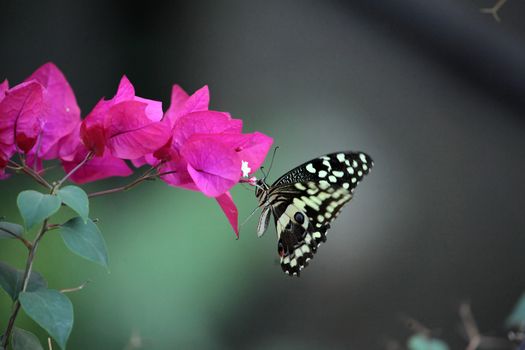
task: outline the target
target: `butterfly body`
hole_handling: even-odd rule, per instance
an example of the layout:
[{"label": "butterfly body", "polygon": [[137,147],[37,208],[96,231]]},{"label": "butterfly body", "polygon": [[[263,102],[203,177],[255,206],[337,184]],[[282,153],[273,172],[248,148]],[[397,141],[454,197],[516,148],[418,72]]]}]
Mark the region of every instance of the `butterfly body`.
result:
[{"label": "butterfly body", "polygon": [[337,152],[313,159],[287,172],[270,186],[262,179],[258,180],[256,194],[262,211],[257,230],[258,235],[262,236],[268,227],[270,216],[273,215],[276,227],[281,267],[286,274],[299,276],[300,272],[313,257],[321,243],[326,241],[326,234],[331,222],[337,217],[342,207],[351,200],[354,191],[357,185],[373,166],[373,160],[363,152]]}]

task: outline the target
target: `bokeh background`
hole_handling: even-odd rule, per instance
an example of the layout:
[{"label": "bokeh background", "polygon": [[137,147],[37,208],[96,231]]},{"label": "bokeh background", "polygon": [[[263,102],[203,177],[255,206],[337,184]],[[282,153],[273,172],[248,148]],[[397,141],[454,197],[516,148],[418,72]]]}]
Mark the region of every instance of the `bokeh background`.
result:
[{"label": "bokeh background", "polygon": [[[110,252],[110,273],[71,254],[56,234],[50,233],[42,243],[35,266],[55,289],[77,286],[87,280],[93,281],[82,291],[70,294],[75,310],[75,323],[68,349],[386,349],[397,341],[402,347],[410,331],[401,320],[410,316],[433,330],[455,350],[465,346],[459,327],[458,307],[462,301],[470,302],[482,332],[505,336],[504,321],[525,287],[523,272],[525,237],[525,133],[525,2],[509,0],[500,11],[501,23],[479,10],[496,2],[478,0],[376,1],[237,1],[151,2],[67,1],[45,2],[8,0],[0,3],[0,76],[15,85],[46,61],[53,61],[63,70],[74,90],[84,116],[102,96],[113,96],[122,73],[129,77],[140,96],[162,100],[166,109],[172,84],[178,83],[191,92],[205,84],[210,85],[213,109],[225,110],[244,120],[245,130],[269,133],[279,147],[270,178],[275,179],[292,167],[318,155],[339,150],[364,150],[375,158],[375,167],[333,226],[328,240],[299,280],[284,276],[277,262],[274,229],[258,240],[255,236],[256,217],[242,227],[240,240],[235,240],[228,223],[214,201],[199,194],[168,187],[161,182],[147,183],[131,191],[91,200],[91,217],[98,218]],[[19,176],[0,182],[0,215],[11,221],[21,220],[15,208],[16,193],[35,186],[29,179]],[[0,241],[0,259],[22,268],[26,253],[17,242]],[[232,191],[243,220],[257,204],[253,193],[240,186]],[[11,303],[5,293],[0,294],[0,327],[4,330]],[[102,190],[129,182],[116,178],[87,186],[88,191]],[[21,317],[18,324],[37,333],[44,342],[46,336],[29,318]],[[59,177],[59,169],[49,175]]]}]

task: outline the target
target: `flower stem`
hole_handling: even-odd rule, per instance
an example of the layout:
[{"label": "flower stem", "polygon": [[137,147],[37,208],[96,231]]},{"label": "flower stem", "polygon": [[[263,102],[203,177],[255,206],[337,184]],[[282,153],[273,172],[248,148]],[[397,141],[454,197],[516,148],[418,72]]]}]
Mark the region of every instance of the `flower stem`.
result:
[{"label": "flower stem", "polygon": [[21,165],[11,160],[9,160],[9,162],[16,170],[20,170],[33,178],[36,182],[50,190],[53,188],[52,185],[47,182],[42,176],[26,165],[25,164]]},{"label": "flower stem", "polygon": [[147,180],[160,176],[168,174],[173,173],[172,171],[158,174],[150,174],[161,166],[162,162],[157,165],[150,168],[146,172],[130,183],[126,185],[106,190],[95,192],[88,194],[88,197],[91,198],[105,195],[113,193],[121,192],[126,191],[134,187]]},{"label": "flower stem", "polygon": [[[47,229],[47,218],[43,223],[38,233],[33,242],[26,261],[26,267],[24,273],[22,287],[20,293],[25,292],[27,289],[32,270],[34,258],[40,241],[43,237]],[[8,322],[8,325],[2,339],[2,347],[6,349],[9,343],[9,338],[13,329],[15,321],[18,315],[21,305],[19,300],[17,299],[14,303],[12,312]]]},{"label": "flower stem", "polygon": [[84,165],[91,159],[93,158],[94,154],[92,151],[90,151],[83,160],[68,173],[59,181],[56,187],[57,189],[71,176],[79,169]]}]

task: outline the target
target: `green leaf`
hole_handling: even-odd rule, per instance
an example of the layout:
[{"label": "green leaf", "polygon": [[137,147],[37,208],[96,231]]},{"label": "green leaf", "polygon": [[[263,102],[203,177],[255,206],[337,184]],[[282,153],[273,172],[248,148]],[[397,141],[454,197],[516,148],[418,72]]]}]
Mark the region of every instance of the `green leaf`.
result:
[{"label": "green leaf", "polygon": [[[14,300],[16,300],[19,292],[22,288],[24,272],[23,270],[19,270],[5,263],[0,261],[0,285],[10,296]],[[47,283],[43,277],[36,271],[32,271],[28,284],[27,291],[34,291],[40,288],[47,288]]]},{"label": "green leaf", "polygon": [[426,336],[422,334],[415,334],[408,339],[407,345],[409,350],[449,350],[448,345],[440,339],[432,338]]},{"label": "green leaf", "polygon": [[513,327],[520,327],[524,325],[525,325],[525,293],[523,293],[519,300],[517,302],[513,310],[506,320],[505,323],[508,328]]},{"label": "green leaf", "polygon": [[38,338],[32,333],[23,329],[15,327],[13,331],[12,338],[12,346],[13,350],[44,350]]},{"label": "green leaf", "polygon": [[39,192],[31,190],[23,191],[18,195],[17,204],[25,223],[27,229],[31,228],[35,225],[40,223],[58,211],[61,205],[61,201],[59,197],[55,195],[51,195],[43,194]]},{"label": "green leaf", "polygon": [[88,195],[80,188],[76,186],[66,186],[58,191],[58,195],[61,199],[63,203],[70,207],[73,211],[74,210],[86,223],[88,218],[89,212],[89,204]]},{"label": "green leaf", "polygon": [[104,239],[99,229],[94,222],[90,219],[85,224],[80,217],[74,217],[61,226],[60,233],[67,247],[74,253],[91,261],[101,264],[107,268],[108,266],[108,258],[106,246]]},{"label": "green leaf", "polygon": [[3,221],[0,221],[0,239],[12,238],[21,237],[24,231],[23,227],[20,225]]},{"label": "green leaf", "polygon": [[71,301],[64,295],[58,291],[50,289],[40,289],[33,292],[26,292],[20,293],[19,300],[26,314],[48,332],[51,337],[55,340],[62,349],[66,349],[66,343],[69,337],[73,324],[73,309]]}]

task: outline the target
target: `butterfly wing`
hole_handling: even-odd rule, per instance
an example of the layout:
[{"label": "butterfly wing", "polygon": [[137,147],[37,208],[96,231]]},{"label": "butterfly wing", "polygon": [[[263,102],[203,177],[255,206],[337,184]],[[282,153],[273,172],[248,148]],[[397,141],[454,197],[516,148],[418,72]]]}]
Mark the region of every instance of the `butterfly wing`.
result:
[{"label": "butterfly wing", "polygon": [[297,167],[279,178],[270,188],[270,202],[275,220],[278,238],[278,251],[281,258],[281,266],[284,272],[291,275],[299,275],[301,271],[313,257],[321,243],[326,241],[326,234],[331,222],[336,218],[344,205],[350,201],[357,185],[370,170],[373,165],[373,161],[368,155],[358,152],[339,152],[316,158]]}]

